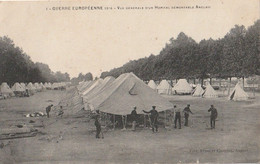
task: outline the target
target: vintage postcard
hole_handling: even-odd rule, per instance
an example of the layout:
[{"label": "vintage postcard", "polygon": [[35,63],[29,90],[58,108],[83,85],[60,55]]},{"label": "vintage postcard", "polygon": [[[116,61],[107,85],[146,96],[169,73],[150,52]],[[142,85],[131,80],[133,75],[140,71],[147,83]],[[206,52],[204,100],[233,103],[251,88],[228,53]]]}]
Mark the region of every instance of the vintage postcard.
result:
[{"label": "vintage postcard", "polygon": [[0,1],[0,163],[131,163],[260,163],[260,19],[260,0],[240,0],[83,0],[43,1]]}]

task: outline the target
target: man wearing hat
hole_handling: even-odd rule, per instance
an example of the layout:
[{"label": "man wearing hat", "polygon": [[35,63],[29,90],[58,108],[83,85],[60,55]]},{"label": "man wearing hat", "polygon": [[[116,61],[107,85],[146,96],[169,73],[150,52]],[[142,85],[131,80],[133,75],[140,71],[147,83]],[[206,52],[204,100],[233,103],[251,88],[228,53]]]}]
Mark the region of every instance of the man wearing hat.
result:
[{"label": "man wearing hat", "polygon": [[159,114],[157,110],[156,109],[155,110],[156,106],[152,106],[153,109],[148,112],[144,110],[142,111],[145,113],[151,113],[151,116],[150,116],[152,124],[152,130],[154,133],[154,129],[155,127],[157,133],[158,131],[158,118]]},{"label": "man wearing hat", "polygon": [[175,124],[174,128],[177,128],[177,119],[179,123],[179,129],[181,129],[181,109],[179,108],[176,107],[178,106],[174,105],[174,115],[175,113],[174,126]]},{"label": "man wearing hat", "polygon": [[135,105],[131,113],[131,117],[133,122],[132,123],[132,129],[134,132],[136,125],[136,123],[138,115],[136,111],[137,107]]},{"label": "man wearing hat", "polygon": [[215,121],[218,115],[217,109],[213,106],[215,105],[211,105],[211,108],[207,111],[210,112],[211,112],[210,121],[211,127],[212,129],[215,128]]},{"label": "man wearing hat", "polygon": [[184,126],[188,126],[188,123],[189,113],[193,114],[190,109],[190,104],[189,104],[184,108],[183,113],[184,111],[185,122]]}]

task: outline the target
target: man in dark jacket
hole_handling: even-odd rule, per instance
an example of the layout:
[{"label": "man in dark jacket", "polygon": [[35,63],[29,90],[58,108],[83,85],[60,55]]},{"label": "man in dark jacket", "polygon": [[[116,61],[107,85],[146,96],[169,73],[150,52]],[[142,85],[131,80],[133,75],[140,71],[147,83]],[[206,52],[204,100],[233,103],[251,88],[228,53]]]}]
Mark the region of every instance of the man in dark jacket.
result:
[{"label": "man in dark jacket", "polygon": [[136,125],[136,123],[138,115],[136,111],[137,107],[134,107],[134,108],[131,113],[132,123],[132,129],[134,132]]},{"label": "man in dark jacket", "polygon": [[217,109],[213,107],[215,106],[213,105],[211,105],[211,108],[207,111],[210,112],[211,112],[210,119],[211,128],[215,128],[215,121],[218,115]]},{"label": "man in dark jacket", "polygon": [[53,105],[52,103],[51,105],[47,106],[46,109],[46,113],[48,118],[49,118],[49,114]]},{"label": "man in dark jacket", "polygon": [[155,110],[156,106],[152,106],[153,109],[148,112],[144,110],[142,111],[145,113],[151,113],[151,116],[150,116],[152,124],[152,130],[154,133],[154,129],[155,127],[157,133],[158,131],[158,118],[159,114],[157,110],[156,109]]},{"label": "man in dark jacket", "polygon": [[190,104],[189,104],[184,108],[183,113],[184,111],[185,122],[184,126],[188,126],[188,123],[189,113],[193,114],[190,109]]},{"label": "man in dark jacket", "polygon": [[102,136],[102,140],[104,138],[103,133],[101,130],[101,122],[100,124],[101,119],[100,115],[96,115],[95,119],[95,123],[94,123],[96,127],[96,138],[100,138],[100,132]]},{"label": "man in dark jacket", "polygon": [[177,120],[179,123],[179,129],[181,129],[181,110],[179,107],[178,109],[176,105],[174,105],[174,112],[175,116],[174,123],[174,128],[177,128]]}]

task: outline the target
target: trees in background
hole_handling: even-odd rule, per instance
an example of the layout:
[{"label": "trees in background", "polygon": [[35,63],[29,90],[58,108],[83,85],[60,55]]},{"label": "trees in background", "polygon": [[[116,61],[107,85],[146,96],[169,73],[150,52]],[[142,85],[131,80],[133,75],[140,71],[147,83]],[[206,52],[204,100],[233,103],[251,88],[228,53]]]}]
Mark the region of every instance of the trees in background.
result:
[{"label": "trees in background", "polygon": [[205,78],[214,78],[212,77],[220,78],[237,77],[242,78],[260,74],[260,19],[255,24],[247,29],[243,26],[239,26],[237,25],[228,32],[223,38],[215,40],[211,39],[205,40],[201,40],[198,44],[191,38],[182,32],[178,35],[176,39],[172,38],[170,39],[170,43],[166,44],[165,46],[157,56],[153,55],[141,59],[130,61],[121,67],[110,70],[112,71],[102,73],[100,78],[104,78],[107,76],[111,76],[118,77],[121,73],[132,72],[144,80],[159,80],[163,79],[196,78],[204,79]]},{"label": "trees in background", "polygon": [[70,79],[68,72],[64,74],[60,72],[55,73],[51,71],[48,65],[41,63],[34,63],[27,54],[23,52],[24,51],[20,48],[15,46],[15,45],[11,39],[5,36],[4,37],[0,37],[0,83],[5,82],[12,85],[16,82],[52,82],[69,81]]}]

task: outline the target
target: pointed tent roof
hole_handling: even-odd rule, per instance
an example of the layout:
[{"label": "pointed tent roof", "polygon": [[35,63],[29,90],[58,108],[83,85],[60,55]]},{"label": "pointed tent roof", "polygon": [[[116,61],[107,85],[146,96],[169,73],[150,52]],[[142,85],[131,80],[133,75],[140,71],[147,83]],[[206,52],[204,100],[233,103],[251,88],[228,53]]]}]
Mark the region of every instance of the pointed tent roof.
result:
[{"label": "pointed tent roof", "polygon": [[89,89],[87,88],[89,88],[96,82],[94,81],[90,81],[86,83],[81,87],[80,91],[79,89],[80,94],[81,94],[87,90]]},{"label": "pointed tent roof", "polygon": [[171,94],[172,87],[171,86],[168,82],[167,80],[162,80],[158,86],[157,87],[158,93],[161,94]]},{"label": "pointed tent roof", "polygon": [[12,87],[11,89],[15,92],[24,92],[25,91],[25,87],[24,89],[17,81]]},{"label": "pointed tent roof", "polygon": [[218,96],[217,92],[216,92],[210,84],[211,83],[208,83],[204,92],[202,95],[204,98],[217,98]]},{"label": "pointed tent roof", "polygon": [[30,90],[36,90],[35,86],[31,83],[31,82],[27,84],[27,89]]},{"label": "pointed tent roof", "polygon": [[247,100],[249,97],[247,93],[240,87],[239,83],[237,83],[235,87],[228,97],[229,100],[240,101]]},{"label": "pointed tent roof", "polygon": [[105,78],[100,85],[97,86],[86,94],[84,96],[84,100],[87,101],[87,99],[91,98],[96,95],[103,91],[103,90],[105,87],[109,87],[111,83],[115,80],[115,78],[111,76],[109,76]]},{"label": "pointed tent roof", "polygon": [[202,96],[202,95],[204,91],[202,87],[201,88],[201,84],[197,84],[197,85],[193,94],[193,96],[200,96],[198,97]]},{"label": "pointed tent roof", "polygon": [[95,88],[102,84],[103,80],[102,78],[95,80],[91,86],[87,88],[83,93],[82,91],[83,96],[88,94],[90,92],[94,90],[95,90]]},{"label": "pointed tent roof", "polygon": [[5,94],[12,94],[13,92],[10,88],[6,82],[3,82],[0,87],[0,93]]},{"label": "pointed tent roof", "polygon": [[107,113],[111,113],[115,114],[122,115],[130,114],[134,106],[138,107],[137,108],[137,113],[141,113],[141,110],[150,110],[154,104],[159,112],[160,111],[170,109],[174,106],[169,101],[155,92],[141,80],[136,76],[132,73],[125,73],[118,77],[110,86],[105,88],[102,92],[88,101],[88,105],[93,109],[102,111]]},{"label": "pointed tent roof", "polygon": [[20,83],[21,86],[25,89],[26,89],[26,87],[25,83]]},{"label": "pointed tent roof", "polygon": [[176,92],[178,94],[187,94],[192,92],[192,88],[189,83],[188,83],[186,79],[179,79],[177,83],[173,88],[172,90]]},{"label": "pointed tent roof", "polygon": [[34,83],[34,85],[37,90],[41,90],[42,88],[39,83],[35,82],[37,83]]},{"label": "pointed tent roof", "polygon": [[157,86],[155,82],[153,81],[155,80],[150,80],[148,84],[148,86],[155,90],[157,89]]}]

